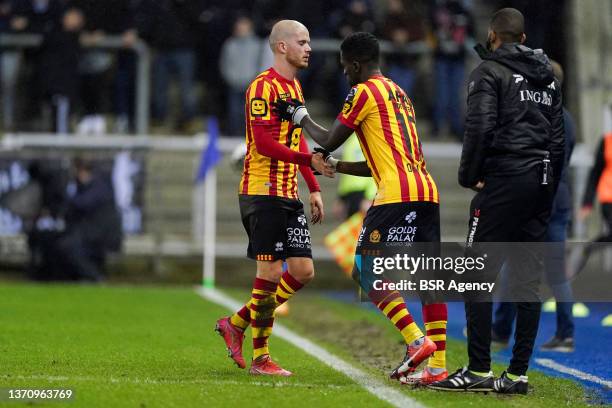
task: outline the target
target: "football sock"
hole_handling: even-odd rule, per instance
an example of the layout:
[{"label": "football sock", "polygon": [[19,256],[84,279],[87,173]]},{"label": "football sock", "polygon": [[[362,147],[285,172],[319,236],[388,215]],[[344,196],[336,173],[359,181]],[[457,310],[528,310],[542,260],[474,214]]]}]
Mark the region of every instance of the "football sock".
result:
[{"label": "football sock", "polygon": [[424,344],[425,337],[423,336],[419,338],[410,343],[408,344],[413,347],[418,348]]},{"label": "football sock", "polygon": [[401,295],[396,291],[373,290],[368,293],[369,298],[376,306],[396,327],[402,335],[406,343],[409,344],[423,337],[423,333],[416,324],[409,312]]},{"label": "football sock", "polygon": [[513,381],[517,381],[520,377],[519,375],[515,375],[508,372],[506,372],[506,375],[509,379]]},{"label": "football sock", "polygon": [[471,373],[477,376],[483,377],[487,377],[489,374],[489,372],[478,372],[470,370],[469,369],[470,373]]},{"label": "football sock", "polygon": [[255,278],[253,286],[250,310],[252,336],[253,340],[253,359],[269,353],[268,344],[268,339],[271,334],[274,320],[274,311],[276,307],[275,295],[277,283],[258,278]]},{"label": "football sock", "polygon": [[447,306],[443,303],[437,304],[422,305],[422,313],[427,337],[435,343],[437,349],[429,359],[427,366],[431,368],[446,368],[446,338],[447,316]]},{"label": "football sock", "polygon": [[[277,285],[275,298],[278,306],[284,303],[303,287],[304,285],[287,272],[285,272],[281,277],[280,283]],[[232,325],[244,331],[249,325],[251,321],[250,310],[251,301],[249,300],[244,306],[230,317],[230,321]]]},{"label": "football sock", "polygon": [[250,310],[251,300],[249,300],[244,306],[230,317],[230,323],[234,326],[244,331],[249,325],[251,320],[250,315]]},{"label": "football sock", "polygon": [[442,373],[446,371],[446,368],[437,368],[426,366],[426,370],[431,374],[433,375],[437,375]]},{"label": "football sock", "polygon": [[295,293],[301,289],[304,285],[295,278],[288,272],[284,272],[277,287],[275,297],[278,306],[284,303],[290,299]]}]

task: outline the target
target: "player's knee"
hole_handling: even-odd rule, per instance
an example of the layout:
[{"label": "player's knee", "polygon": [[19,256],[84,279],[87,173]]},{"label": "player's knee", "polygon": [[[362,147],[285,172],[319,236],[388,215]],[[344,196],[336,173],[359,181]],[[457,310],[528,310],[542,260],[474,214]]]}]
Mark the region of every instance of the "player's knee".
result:
[{"label": "player's knee", "polygon": [[278,282],[283,272],[282,267],[282,261],[275,261],[271,262],[267,261],[257,261],[257,277],[270,281],[274,282]]},{"label": "player's knee", "polygon": [[314,268],[304,268],[296,273],[294,276],[299,282],[305,285],[312,281],[314,278]]}]

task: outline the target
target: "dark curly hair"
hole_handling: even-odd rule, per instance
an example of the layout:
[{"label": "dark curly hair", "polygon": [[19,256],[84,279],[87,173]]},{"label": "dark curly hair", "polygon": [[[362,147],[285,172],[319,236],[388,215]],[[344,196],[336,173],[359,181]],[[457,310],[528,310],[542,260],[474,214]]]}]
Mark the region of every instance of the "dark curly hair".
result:
[{"label": "dark curly hair", "polygon": [[380,47],[377,39],[373,34],[366,32],[355,32],[345,38],[341,45],[341,50],[345,59],[351,61],[356,61],[361,63],[374,62],[378,62],[380,54]]}]

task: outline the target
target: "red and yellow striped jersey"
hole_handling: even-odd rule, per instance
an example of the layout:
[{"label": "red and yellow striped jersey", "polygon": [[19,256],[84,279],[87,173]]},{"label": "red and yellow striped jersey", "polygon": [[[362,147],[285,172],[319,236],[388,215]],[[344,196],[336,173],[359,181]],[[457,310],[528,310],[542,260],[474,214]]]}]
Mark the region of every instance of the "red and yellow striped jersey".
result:
[{"label": "red and yellow striped jersey", "polygon": [[337,119],[346,126],[355,130],[368,165],[378,188],[373,205],[417,201],[439,202],[438,189],[431,175],[427,172],[425,160],[417,133],[414,109],[410,100],[402,89],[391,80],[383,76],[373,76],[367,81],[352,88]]},{"label": "red and yellow striped jersey", "polygon": [[247,89],[245,107],[247,152],[245,158],[242,177],[239,188],[239,193],[249,195],[266,195],[298,199],[297,180],[298,165],[273,159],[258,153],[255,143],[254,136],[255,132],[265,132],[265,137],[269,137],[295,151],[299,151],[302,134],[302,128],[298,127],[287,121],[283,121],[271,111],[272,103],[278,99],[294,98],[304,102],[301,85],[297,79],[290,81],[278,74],[274,69],[270,68],[257,76]]}]

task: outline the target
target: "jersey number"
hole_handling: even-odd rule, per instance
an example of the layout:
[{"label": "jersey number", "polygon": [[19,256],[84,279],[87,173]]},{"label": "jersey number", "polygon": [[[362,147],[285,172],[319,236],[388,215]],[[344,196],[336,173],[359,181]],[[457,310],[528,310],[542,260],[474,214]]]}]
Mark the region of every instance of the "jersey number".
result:
[{"label": "jersey number", "polygon": [[416,163],[415,158],[418,160],[418,157],[415,157],[415,153],[411,143],[409,130],[403,115],[402,114],[402,110],[406,112],[410,121],[410,110],[408,101],[406,96],[397,92],[395,93],[391,90],[388,98],[391,102],[394,108],[397,120],[404,136],[405,142],[407,147],[410,151],[408,152],[409,158],[413,163]]}]

